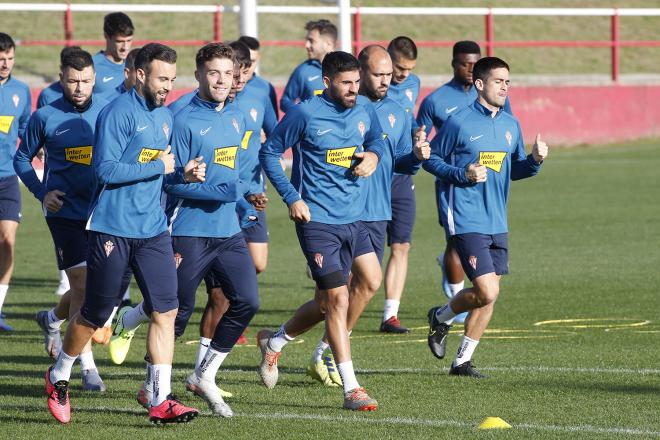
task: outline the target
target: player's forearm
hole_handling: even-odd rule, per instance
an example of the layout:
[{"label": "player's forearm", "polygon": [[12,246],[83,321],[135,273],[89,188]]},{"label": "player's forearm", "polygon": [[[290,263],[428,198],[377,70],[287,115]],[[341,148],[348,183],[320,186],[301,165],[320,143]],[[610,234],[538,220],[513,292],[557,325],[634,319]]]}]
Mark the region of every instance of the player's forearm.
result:
[{"label": "player's forearm", "polygon": [[287,205],[290,205],[301,198],[282,169],[279,159],[281,152],[274,151],[270,151],[264,148],[260,152],[259,157],[261,165],[266,175],[282,198]]},{"label": "player's forearm", "polygon": [[163,186],[166,192],[179,198],[194,200],[209,201],[214,201],[228,203],[242,199],[245,192],[246,185],[241,181],[237,181],[214,185],[210,185],[206,183],[195,183],[168,185]]},{"label": "player's forearm", "polygon": [[19,149],[14,156],[13,165],[15,172],[28,189],[36,198],[42,202],[47,192],[44,184],[39,179],[31,163],[32,159],[29,154],[25,154],[25,152]]},{"label": "player's forearm", "polygon": [[414,152],[411,151],[406,154],[399,156],[395,159],[394,166],[394,170],[396,173],[413,175],[417,173],[422,163],[415,155]]},{"label": "player's forearm", "polygon": [[422,167],[427,171],[440,179],[452,184],[464,184],[469,183],[464,168],[456,167],[448,164],[443,160],[437,156],[432,155],[430,159],[423,162]]},{"label": "player's forearm", "polygon": [[531,177],[535,175],[539,172],[541,168],[541,164],[536,162],[531,153],[521,160],[512,161],[511,168],[511,180],[518,180]]},{"label": "player's forearm", "polygon": [[138,163],[129,164],[120,162],[113,160],[103,160],[96,166],[96,176],[102,184],[119,184],[135,182],[161,175],[165,173],[165,166],[162,160],[155,160],[144,164]]}]

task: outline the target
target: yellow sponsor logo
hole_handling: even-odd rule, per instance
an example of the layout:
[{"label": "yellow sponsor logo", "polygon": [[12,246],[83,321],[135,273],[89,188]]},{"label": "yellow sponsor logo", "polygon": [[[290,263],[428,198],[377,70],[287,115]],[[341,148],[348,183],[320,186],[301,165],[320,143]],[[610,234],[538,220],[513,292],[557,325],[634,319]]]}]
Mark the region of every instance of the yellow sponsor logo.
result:
[{"label": "yellow sponsor logo", "polygon": [[69,147],[65,148],[65,156],[66,160],[72,162],[85,165],[91,165],[92,157],[92,146],[81,146],[77,147]]},{"label": "yellow sponsor logo", "polygon": [[248,149],[248,145],[250,140],[253,133],[253,131],[251,130],[247,130],[245,133],[243,138],[241,142],[241,148],[245,150],[246,149]]},{"label": "yellow sponsor logo", "polygon": [[161,151],[162,150],[146,148],[147,147],[141,149],[141,151],[138,158],[138,162],[141,163],[147,163],[157,159],[158,156]]},{"label": "yellow sponsor logo", "polygon": [[353,154],[358,147],[355,146],[351,147],[342,148],[334,149],[330,149],[326,151],[326,162],[330,164],[345,168],[350,168],[353,158]]},{"label": "yellow sponsor logo", "polygon": [[505,152],[480,152],[479,161],[480,164],[495,171],[499,173],[501,169],[502,164],[507,153]]},{"label": "yellow sponsor logo", "polygon": [[324,90],[322,89],[317,89],[313,91],[315,97],[316,96],[317,96],[322,94]]},{"label": "yellow sponsor logo", "polygon": [[0,116],[0,132],[7,134],[9,133],[11,125],[14,119],[14,116]]},{"label": "yellow sponsor logo", "polygon": [[214,163],[233,169],[235,168],[235,162],[238,146],[230,146],[232,147],[216,148],[214,151]]}]

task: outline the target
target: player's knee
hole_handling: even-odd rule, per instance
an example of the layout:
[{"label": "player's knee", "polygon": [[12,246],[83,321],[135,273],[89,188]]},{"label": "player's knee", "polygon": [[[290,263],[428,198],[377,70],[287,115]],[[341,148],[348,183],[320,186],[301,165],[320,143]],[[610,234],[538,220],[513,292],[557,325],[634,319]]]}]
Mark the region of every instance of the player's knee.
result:
[{"label": "player's knee", "polygon": [[391,253],[392,257],[399,258],[399,259],[408,257],[410,247],[410,243],[392,243],[391,246]]},{"label": "player's knee", "polygon": [[347,310],[349,303],[349,298],[345,291],[342,291],[338,289],[336,290],[332,290],[328,292],[326,304],[326,310],[330,310],[330,309],[338,311],[343,310]]},{"label": "player's knee", "polygon": [[259,274],[265,271],[267,266],[267,258],[256,258],[258,259],[254,259],[254,262],[256,273]]},{"label": "player's knee", "polygon": [[499,294],[499,286],[494,283],[490,283],[484,286],[480,286],[475,289],[477,294],[476,297],[479,307],[482,307],[495,302]]}]

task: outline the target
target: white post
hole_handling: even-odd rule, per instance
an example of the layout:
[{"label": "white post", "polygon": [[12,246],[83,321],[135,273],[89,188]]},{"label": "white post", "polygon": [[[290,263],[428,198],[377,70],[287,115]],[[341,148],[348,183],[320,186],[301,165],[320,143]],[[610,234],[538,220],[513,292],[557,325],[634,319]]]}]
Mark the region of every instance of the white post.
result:
[{"label": "white post", "polygon": [[257,4],[257,0],[240,0],[240,35],[251,36],[257,38],[258,36],[258,27]]},{"label": "white post", "polygon": [[341,42],[341,50],[352,54],[352,35],[350,5],[350,0],[337,0],[339,11],[339,38]]}]

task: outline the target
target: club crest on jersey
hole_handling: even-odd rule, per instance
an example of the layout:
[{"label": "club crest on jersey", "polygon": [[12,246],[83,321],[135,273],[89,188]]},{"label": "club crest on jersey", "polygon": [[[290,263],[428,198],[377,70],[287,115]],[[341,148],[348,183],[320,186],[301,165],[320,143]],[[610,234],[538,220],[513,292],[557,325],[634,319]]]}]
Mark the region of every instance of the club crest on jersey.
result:
[{"label": "club crest on jersey", "polygon": [[363,121],[360,121],[358,124],[358,130],[363,138],[364,138],[365,130],[366,132],[366,127]]},{"label": "club crest on jersey", "polygon": [[114,245],[112,241],[108,240],[104,245],[104,249],[105,251],[106,257],[110,257],[109,256],[114,249]]},{"label": "club crest on jersey", "polygon": [[315,263],[316,263],[319,268],[322,268],[323,264],[323,255],[320,253],[315,253],[314,258]]},{"label": "club crest on jersey", "polygon": [[18,107],[20,101],[20,97],[16,94],[15,93],[12,97],[12,100],[16,108],[17,107]]},{"label": "club crest on jersey", "polygon": [[507,130],[505,134],[505,137],[508,143],[509,147],[511,146],[512,140],[512,136],[511,132]]},{"label": "club crest on jersey", "polygon": [[60,260],[61,261],[63,261],[63,249],[60,247],[58,247],[57,250]]},{"label": "club crest on jersey", "polygon": [[167,123],[165,121],[162,126],[162,128],[166,138],[169,138],[169,127]]},{"label": "club crest on jersey", "polygon": [[249,113],[254,122],[258,121],[257,120],[258,113],[256,109],[254,108],[252,108]]},{"label": "club crest on jersey", "polygon": [[468,260],[469,263],[471,267],[472,267],[475,271],[477,267],[477,257],[475,256],[470,256]]},{"label": "club crest on jersey", "polygon": [[406,89],[405,92],[405,94],[412,103],[413,101],[413,93],[412,89]]},{"label": "club crest on jersey", "polygon": [[238,121],[234,118],[232,118],[232,124],[235,129],[238,134],[239,132],[239,126]]},{"label": "club crest on jersey", "polygon": [[178,269],[183,259],[182,255],[179,253],[175,253],[174,256],[174,260],[176,269]]},{"label": "club crest on jersey", "polygon": [[388,120],[392,128],[393,128],[396,122],[396,118],[395,117],[391,112],[388,117]]}]

